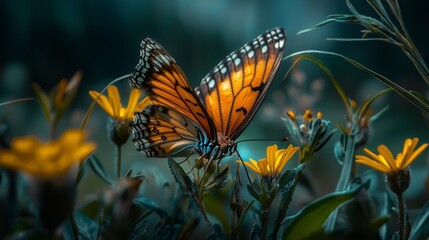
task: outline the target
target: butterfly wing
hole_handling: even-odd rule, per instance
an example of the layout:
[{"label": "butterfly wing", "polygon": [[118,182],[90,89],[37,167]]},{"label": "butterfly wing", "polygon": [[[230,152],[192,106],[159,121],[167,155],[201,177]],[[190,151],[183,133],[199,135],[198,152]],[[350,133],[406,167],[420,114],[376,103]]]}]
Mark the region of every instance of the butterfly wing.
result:
[{"label": "butterfly wing", "polygon": [[149,105],[145,110],[135,113],[132,130],[133,132],[133,140],[138,151],[142,151],[148,157],[163,157],[180,154],[182,152],[194,148],[197,143],[204,140],[200,138],[206,137],[202,131],[193,121],[181,114],[173,110],[163,106],[157,105]]},{"label": "butterfly wing", "polygon": [[274,28],[261,35],[238,50],[231,53],[214,68],[202,81],[200,85],[195,91],[205,107],[214,124],[216,131],[233,140],[237,138],[247,126],[251,120],[265,97],[279,66],[283,54],[286,37],[283,28]]},{"label": "butterfly wing", "polygon": [[200,125],[209,137],[214,140],[216,139],[215,129],[206,111],[190,85],[183,72],[168,52],[159,44],[149,38],[142,40],[141,46],[139,62],[130,77],[129,80],[132,87],[145,90],[149,95],[153,104],[160,105],[173,109],[189,118],[196,123]]}]

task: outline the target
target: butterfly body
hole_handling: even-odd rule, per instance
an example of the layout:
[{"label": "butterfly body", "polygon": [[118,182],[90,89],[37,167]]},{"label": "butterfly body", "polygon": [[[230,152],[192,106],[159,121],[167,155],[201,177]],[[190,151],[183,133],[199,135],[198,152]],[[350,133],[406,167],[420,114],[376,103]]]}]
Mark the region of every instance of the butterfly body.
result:
[{"label": "butterfly body", "polygon": [[202,79],[201,84],[193,89],[180,68],[168,52],[159,44],[148,38],[142,41],[139,61],[135,69],[129,78],[131,86],[145,90],[150,97],[153,104],[144,110],[135,114],[133,125],[133,140],[138,151],[142,151],[149,157],[163,157],[181,154],[194,150],[200,155],[207,158],[220,159],[231,154],[236,151],[236,140],[248,125],[265,97],[279,66],[284,50],[285,35],[283,29],[275,28],[264,33],[230,54]]}]

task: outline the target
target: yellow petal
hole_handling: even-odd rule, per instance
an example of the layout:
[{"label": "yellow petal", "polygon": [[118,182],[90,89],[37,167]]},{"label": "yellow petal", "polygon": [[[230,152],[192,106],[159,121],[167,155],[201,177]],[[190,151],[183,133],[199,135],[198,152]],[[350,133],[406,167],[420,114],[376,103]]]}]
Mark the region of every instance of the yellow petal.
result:
[{"label": "yellow petal", "polygon": [[271,146],[268,146],[266,150],[267,154],[267,162],[269,170],[274,170],[273,167],[274,169],[276,158],[276,153],[278,149],[278,146],[275,144]]},{"label": "yellow petal", "polygon": [[255,161],[256,166],[255,167],[252,163],[246,162],[244,162],[245,165],[255,172],[259,174],[261,173],[258,167],[257,166],[256,162]]},{"label": "yellow petal", "polygon": [[269,176],[270,174],[269,170],[268,169],[268,162],[263,160],[259,160],[258,163],[257,161],[258,167],[260,171],[260,175],[263,176]]},{"label": "yellow petal", "polygon": [[125,115],[126,120],[131,121],[133,120],[133,116],[137,105],[138,104],[138,100],[142,93],[142,91],[138,89],[133,88],[131,91],[128,103],[126,110]]},{"label": "yellow petal", "polygon": [[310,109],[306,109],[304,114],[303,116],[303,120],[306,121],[310,121],[312,118],[312,113]]},{"label": "yellow petal", "polygon": [[288,111],[287,114],[292,121],[295,121],[296,120],[295,113],[292,111]]},{"label": "yellow petal", "polygon": [[150,97],[148,96],[146,97],[142,100],[141,100],[135,109],[135,112],[139,112],[145,109],[147,106],[151,104]]},{"label": "yellow petal", "polygon": [[374,169],[383,173],[387,173],[390,172],[390,169],[386,166],[382,164],[380,164],[364,156],[356,156],[356,161],[357,163],[362,164]]},{"label": "yellow petal", "polygon": [[278,164],[276,167],[276,172],[280,173],[288,162],[299,149],[299,147],[293,147],[293,146],[291,143],[286,150],[286,152],[281,157],[281,159],[279,159]]},{"label": "yellow petal", "polygon": [[17,169],[21,161],[17,155],[16,153],[15,153],[11,150],[4,150],[0,151],[0,166],[10,169]]},{"label": "yellow petal", "polygon": [[70,145],[75,146],[80,144],[84,142],[84,139],[85,135],[83,131],[78,129],[68,129],[62,134],[59,140],[59,142],[64,143],[70,146]]},{"label": "yellow petal", "polygon": [[72,162],[76,163],[77,162],[81,162],[87,159],[95,149],[96,147],[96,145],[91,143],[87,143],[87,144],[82,145],[77,149],[74,151],[73,156],[74,154],[74,159],[72,159]]},{"label": "yellow petal", "polygon": [[[380,145],[377,149],[380,154],[378,159],[380,161],[388,165],[391,170],[396,171],[397,167],[396,165],[396,161],[393,156],[390,150],[384,145]],[[381,154],[382,157],[380,157]]]},{"label": "yellow petal", "polygon": [[426,143],[421,146],[415,151],[412,154],[409,158],[404,160],[398,168],[402,170],[409,166],[428,146],[428,144]]},{"label": "yellow petal", "polygon": [[405,163],[404,162],[408,160],[410,158],[414,151],[414,149],[416,146],[418,142],[418,140],[417,138],[411,139],[409,138],[405,140],[403,147],[402,154],[402,158],[398,161],[397,165],[400,166],[404,166]]},{"label": "yellow petal", "polygon": [[114,117],[114,114],[113,109],[109,101],[106,96],[102,95],[99,93],[95,91],[89,91],[89,94],[98,104],[109,116]]},{"label": "yellow petal", "polygon": [[62,150],[59,144],[51,142],[52,143],[45,144],[41,144],[38,148],[34,149],[35,159],[39,163],[35,163],[37,162],[32,160],[30,164],[40,164],[41,168],[48,164],[53,164],[58,158],[61,154],[61,150]]},{"label": "yellow petal", "polygon": [[113,85],[109,85],[107,89],[108,93],[109,101],[113,111],[113,117],[115,118],[119,118],[120,116],[120,110],[122,106],[121,102],[120,101],[120,96],[117,87]]}]

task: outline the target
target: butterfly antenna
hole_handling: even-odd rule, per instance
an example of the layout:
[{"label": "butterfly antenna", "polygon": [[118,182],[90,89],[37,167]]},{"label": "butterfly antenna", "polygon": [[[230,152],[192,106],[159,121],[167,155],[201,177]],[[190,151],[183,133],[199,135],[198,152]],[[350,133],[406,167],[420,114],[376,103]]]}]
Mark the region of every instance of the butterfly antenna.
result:
[{"label": "butterfly antenna", "polygon": [[241,156],[238,151],[238,148],[236,151],[237,155],[243,166],[245,170],[246,175],[248,179],[249,183],[252,187],[252,188],[254,187],[253,184],[252,180],[251,180],[249,172]]},{"label": "butterfly antenna", "polygon": [[248,142],[253,141],[251,142],[260,141],[269,141],[280,142],[284,142],[289,141],[289,137],[285,137],[287,138],[279,139],[247,139],[235,142],[236,144],[244,142]]}]

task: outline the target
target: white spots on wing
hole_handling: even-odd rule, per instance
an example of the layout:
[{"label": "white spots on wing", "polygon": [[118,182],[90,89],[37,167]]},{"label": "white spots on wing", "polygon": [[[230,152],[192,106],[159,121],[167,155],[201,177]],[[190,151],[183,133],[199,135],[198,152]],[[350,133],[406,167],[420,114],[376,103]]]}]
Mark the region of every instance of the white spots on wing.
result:
[{"label": "white spots on wing", "polygon": [[265,53],[268,49],[267,45],[263,45],[262,49],[262,53]]},{"label": "white spots on wing", "polygon": [[172,62],[170,57],[160,54],[159,54],[155,56],[155,58],[154,62],[162,62],[168,65],[172,64],[170,63]]},{"label": "white spots on wing", "polygon": [[284,36],[281,32],[278,36],[280,37],[278,38],[284,38]]},{"label": "white spots on wing", "polygon": [[225,74],[227,70],[226,67],[222,67],[221,72],[223,74]]},{"label": "white spots on wing", "polygon": [[241,62],[241,59],[240,58],[236,58],[234,61],[234,64],[237,66],[239,66]]},{"label": "white spots on wing", "polygon": [[159,69],[158,68],[154,66],[154,68],[153,66],[154,71],[159,72]]},{"label": "white spots on wing", "polygon": [[254,51],[253,50],[248,53],[248,57],[251,58],[254,56]]},{"label": "white spots on wing", "polygon": [[282,48],[284,44],[284,40],[279,40],[281,41],[276,42],[274,46],[276,48]]},{"label": "white spots on wing", "polygon": [[246,45],[245,48],[246,51],[248,51],[252,48],[248,45]]},{"label": "white spots on wing", "polygon": [[214,88],[215,84],[215,80],[214,79],[210,79],[209,83],[208,84],[208,85],[210,89]]},{"label": "white spots on wing", "polygon": [[234,52],[231,57],[233,58],[231,59],[233,59],[237,58],[237,54],[238,53]]}]

